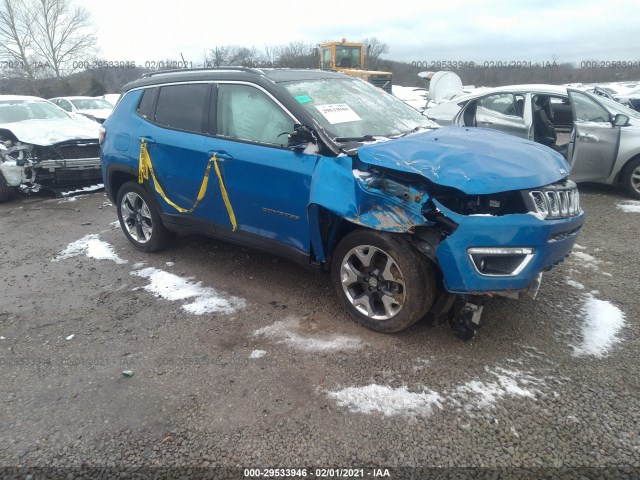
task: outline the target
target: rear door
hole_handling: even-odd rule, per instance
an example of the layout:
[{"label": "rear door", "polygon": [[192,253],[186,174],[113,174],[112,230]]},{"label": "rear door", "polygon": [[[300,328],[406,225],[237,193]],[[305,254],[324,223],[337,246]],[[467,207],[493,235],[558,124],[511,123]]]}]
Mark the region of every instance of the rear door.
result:
[{"label": "rear door", "polygon": [[[138,132],[138,137],[145,140],[156,177],[168,199],[184,209],[190,209],[196,200],[206,169],[209,157],[205,143],[212,84],[208,83],[192,83],[165,86],[147,89],[141,101],[138,114],[148,121],[142,122]],[[193,213],[181,213],[172,206],[154,190],[159,205],[165,213],[186,215],[208,220],[211,200],[207,194]],[[139,111],[150,102],[155,107],[150,111]],[[155,103],[153,96],[158,96]]]},{"label": "rear door", "polygon": [[570,177],[577,182],[603,179],[609,177],[613,169],[617,155],[620,137],[620,128],[612,125],[610,112],[593,97],[581,91],[568,89],[572,107],[574,121],[569,148],[568,157],[571,164],[571,172]]}]

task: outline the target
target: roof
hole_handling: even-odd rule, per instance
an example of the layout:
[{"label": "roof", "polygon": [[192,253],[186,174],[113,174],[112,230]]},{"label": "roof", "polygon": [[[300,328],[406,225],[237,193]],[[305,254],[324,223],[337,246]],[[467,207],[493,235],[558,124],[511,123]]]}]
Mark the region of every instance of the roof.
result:
[{"label": "roof", "polygon": [[66,96],[62,97],[55,97],[48,99],[51,100],[64,99],[68,100],[83,99],[95,99],[98,97],[86,96]]},{"label": "roof", "polygon": [[[567,95],[567,87],[563,86],[544,84],[523,84],[521,85],[510,85],[497,87],[490,89],[484,90],[478,93],[486,94],[487,93],[504,91],[515,92],[521,91],[524,92],[543,93]],[[472,91],[471,95],[475,95]]]},{"label": "roof", "polygon": [[229,80],[243,81],[254,81],[261,79],[268,82],[275,83],[290,81],[310,80],[334,78],[353,78],[342,73],[315,69],[255,69],[243,67],[224,67],[217,69],[187,69],[163,71],[146,74],[141,78],[123,86],[123,92],[139,87],[174,82]]},{"label": "roof", "polygon": [[46,101],[46,100],[40,97],[32,96],[10,95],[0,95],[0,101],[14,101],[18,100],[29,101]]}]

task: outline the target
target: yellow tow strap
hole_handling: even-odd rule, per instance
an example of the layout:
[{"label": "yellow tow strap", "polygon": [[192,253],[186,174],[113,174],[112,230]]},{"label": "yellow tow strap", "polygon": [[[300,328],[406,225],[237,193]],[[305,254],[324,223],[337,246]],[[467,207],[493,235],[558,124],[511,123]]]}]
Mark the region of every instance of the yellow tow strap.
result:
[{"label": "yellow tow strap", "polygon": [[190,209],[186,209],[176,204],[167,197],[155,175],[150,156],[148,152],[145,140],[142,140],[140,149],[138,179],[139,184],[143,184],[145,180],[149,180],[149,172],[151,175],[155,190],[168,204],[181,213],[189,213],[193,212],[206,193],[212,163],[214,164],[216,173],[219,180],[221,192],[232,226],[232,231],[237,230],[237,222],[222,177],[218,164],[215,152],[207,164],[204,176],[196,201]]}]

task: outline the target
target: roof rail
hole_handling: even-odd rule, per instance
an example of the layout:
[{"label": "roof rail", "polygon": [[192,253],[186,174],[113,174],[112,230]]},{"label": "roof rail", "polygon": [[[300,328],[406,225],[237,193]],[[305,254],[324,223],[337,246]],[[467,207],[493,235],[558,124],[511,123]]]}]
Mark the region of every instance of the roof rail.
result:
[{"label": "roof rail", "polygon": [[141,78],[148,78],[160,74],[183,72],[211,71],[222,71],[226,70],[239,71],[244,71],[257,74],[263,74],[263,72],[259,69],[241,66],[222,66],[218,67],[211,67],[189,68],[181,68],[175,69],[161,70],[153,72],[144,73]]}]

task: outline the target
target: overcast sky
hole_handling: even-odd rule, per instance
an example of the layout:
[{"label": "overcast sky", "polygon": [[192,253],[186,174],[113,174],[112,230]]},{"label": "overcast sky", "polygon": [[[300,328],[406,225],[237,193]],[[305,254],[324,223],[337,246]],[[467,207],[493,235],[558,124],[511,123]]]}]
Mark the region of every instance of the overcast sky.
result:
[{"label": "overcast sky", "polygon": [[202,61],[204,51],[218,45],[238,44],[263,49],[265,45],[276,45],[296,41],[314,44],[324,40],[360,40],[366,37],[375,37],[391,46],[386,58],[402,61],[538,61],[579,62],[585,60],[640,61],[640,0],[504,0],[401,0],[382,2],[367,2],[284,0],[268,2],[174,0],[168,4],[151,0],[71,0],[89,9],[96,25],[101,57],[108,60],[131,60],[139,63],[184,57],[189,61]]}]

